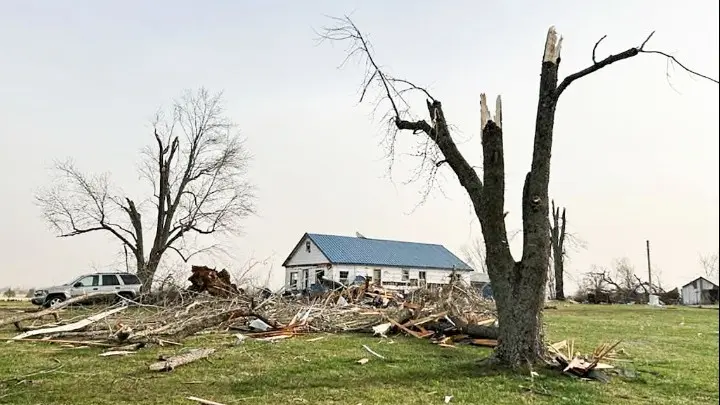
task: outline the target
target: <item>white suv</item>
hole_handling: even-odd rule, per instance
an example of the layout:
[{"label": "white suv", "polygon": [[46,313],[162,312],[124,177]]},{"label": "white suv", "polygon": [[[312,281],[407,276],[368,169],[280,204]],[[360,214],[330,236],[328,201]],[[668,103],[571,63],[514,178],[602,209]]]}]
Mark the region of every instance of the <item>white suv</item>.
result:
[{"label": "white suv", "polygon": [[31,301],[34,305],[40,305],[46,307],[51,307],[61,302],[71,298],[88,294],[100,292],[110,293],[114,292],[118,295],[132,300],[140,294],[141,283],[137,276],[133,274],[121,272],[109,272],[83,275],[66,284],[45,288],[35,290],[35,294]]}]

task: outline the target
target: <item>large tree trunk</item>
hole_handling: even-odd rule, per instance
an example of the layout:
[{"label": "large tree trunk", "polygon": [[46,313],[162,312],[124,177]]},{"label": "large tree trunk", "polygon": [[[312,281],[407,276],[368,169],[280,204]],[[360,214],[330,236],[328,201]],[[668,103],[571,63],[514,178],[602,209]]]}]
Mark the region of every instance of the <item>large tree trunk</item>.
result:
[{"label": "large tree trunk", "polygon": [[514,262],[508,246],[503,214],[498,217],[503,211],[504,199],[504,166],[501,123],[502,117],[501,105],[498,99],[495,118],[491,121],[486,101],[481,99],[481,122],[483,134],[484,184],[481,207],[476,206],[486,243],[488,270],[497,304],[500,335],[495,357],[502,363],[513,366],[540,363],[544,356],[542,325],[542,310],[544,305],[550,249],[550,225],[548,219],[550,207],[548,193],[553,132],[556,101],[557,74],[560,46],[555,31],[551,29],[548,34],[541,73],[533,154],[530,172],[526,175],[522,198],[523,244],[522,260]]},{"label": "large tree trunk", "polygon": [[142,284],[141,290],[143,293],[147,293],[151,291],[151,289],[155,274],[159,265],[160,256],[151,252],[149,260],[145,261],[144,257],[136,257],[137,261],[137,275],[140,280]]},{"label": "large tree trunk", "polygon": [[508,282],[493,282],[493,294],[497,304],[499,327],[498,345],[494,356],[501,364],[518,365],[535,364],[542,359],[544,352],[542,325],[542,311],[544,299],[544,282],[537,278],[544,278],[546,267],[539,267],[535,269],[527,268],[521,263],[505,262],[495,262],[488,260],[488,268],[497,269],[493,273],[501,272],[509,275]]}]

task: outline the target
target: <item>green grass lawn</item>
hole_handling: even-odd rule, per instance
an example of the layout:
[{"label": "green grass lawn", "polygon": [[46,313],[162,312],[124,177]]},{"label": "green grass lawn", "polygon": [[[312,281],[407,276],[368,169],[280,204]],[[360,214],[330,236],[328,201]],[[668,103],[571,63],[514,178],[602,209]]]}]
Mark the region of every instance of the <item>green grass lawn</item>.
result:
[{"label": "green grass lawn", "polygon": [[[600,343],[623,340],[620,346],[632,361],[623,364],[635,373],[633,377],[612,377],[611,383],[587,382],[539,369],[540,377],[490,370],[478,365],[478,360],[490,355],[490,350],[476,347],[443,348],[415,338],[393,337],[391,341],[357,335],[328,335],[322,340],[307,343],[308,338],[320,336],[298,337],[274,343],[249,341],[236,346],[232,335],[206,335],[187,340],[184,347],[215,347],[219,350],[208,360],[200,360],[167,373],[149,372],[147,366],[161,354],[174,354],[183,348],[153,348],[125,357],[99,357],[100,349],[73,349],[51,344],[23,342],[0,343],[0,403],[21,404],[193,404],[184,397],[194,396],[227,404],[442,404],[445,395],[452,395],[451,404],[718,404],[718,311],[713,309],[670,308],[656,309],[640,306],[608,306],[560,305],[558,310],[546,310],[547,336],[549,341],[575,339],[577,350],[587,353]],[[21,382],[6,380],[59,366],[63,367],[54,372],[32,376]],[[364,343],[387,359],[374,358],[362,348]],[[1,338],[11,336],[14,332],[10,328],[0,331]],[[366,365],[356,364],[359,358],[371,359]]]}]

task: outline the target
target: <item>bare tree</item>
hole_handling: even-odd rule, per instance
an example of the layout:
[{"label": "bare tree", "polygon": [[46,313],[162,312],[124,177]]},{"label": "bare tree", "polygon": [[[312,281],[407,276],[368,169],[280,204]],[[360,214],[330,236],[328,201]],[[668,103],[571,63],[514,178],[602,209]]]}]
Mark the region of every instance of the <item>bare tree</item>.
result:
[{"label": "bare tree", "polygon": [[613,260],[614,278],[615,282],[612,283],[619,289],[626,291],[630,291],[636,287],[636,279],[634,266],[630,262],[628,258],[625,257]]},{"label": "bare tree", "polygon": [[[501,363],[514,366],[540,362],[544,355],[544,346],[542,336],[542,315],[550,250],[549,202],[548,191],[555,111],[560,95],[575,81],[616,62],[642,54],[661,54],[674,60],[671,56],[660,52],[644,50],[650,36],[640,45],[598,61],[593,57],[593,63],[590,67],[568,76],[559,83],[558,72],[562,40],[552,26],[548,31],[542,62],[533,154],[530,170],[526,176],[522,196],[523,251],[521,259],[516,262],[511,253],[507,237],[504,206],[505,177],[501,97],[497,98],[494,117],[492,116],[485,95],[480,96],[480,110],[483,156],[483,169],[482,178],[459,150],[445,116],[441,101],[424,89],[407,80],[394,78],[380,67],[366,38],[349,17],[333,18],[335,25],[324,29],[320,39],[351,42],[347,57],[359,56],[366,64],[367,73],[362,89],[361,102],[373,84],[377,86],[384,101],[390,105],[390,135],[388,139],[391,153],[397,134],[401,131],[409,131],[419,143],[417,156],[421,159],[420,170],[427,173],[432,182],[438,169],[449,166],[469,196],[481,226],[486,248],[486,261],[499,316],[499,341],[494,357]],[[414,118],[405,97],[410,92],[418,92],[426,97],[426,104],[429,120]]]},{"label": "bare tree", "polygon": [[[108,175],[89,175],[82,172],[71,162],[58,163],[55,168],[58,175],[53,186],[39,192],[37,201],[47,221],[58,233],[59,237],[70,237],[98,231],[111,235],[128,248],[134,256],[138,275],[145,291],[149,291],[156,271],[163,255],[169,250],[174,251],[186,262],[194,255],[208,248],[191,251],[184,244],[186,237],[193,235],[207,235],[238,230],[239,221],[254,212],[253,187],[247,179],[247,170],[250,157],[231,120],[224,115],[221,93],[212,95],[205,88],[194,92],[187,91],[180,99],[174,102],[169,115],[159,113],[153,123],[154,144],[144,150],[140,174],[152,185],[152,197],[146,198],[147,204],[116,192],[111,188]],[[149,205],[151,224],[144,223],[144,205]],[[147,230],[152,231],[150,245],[144,243]]]},{"label": "bare tree", "polygon": [[551,227],[551,240],[554,274],[555,300],[565,300],[563,279],[564,275],[564,258],[566,253],[565,249],[566,225],[566,209],[562,208],[562,214],[560,214],[560,208],[556,207],[553,199],[552,204],[552,211],[553,223]]},{"label": "bare tree", "polygon": [[485,256],[485,248],[482,239],[478,238],[473,240],[469,246],[464,246],[462,249],[463,256],[467,264],[475,270],[487,274],[487,266]]},{"label": "bare tree", "polygon": [[[487,274],[488,273],[485,255],[485,244],[482,238],[475,238],[469,245],[462,247],[462,254],[467,264],[474,269]],[[518,229],[509,233],[508,240],[510,243],[520,232]]]},{"label": "bare tree", "polygon": [[699,260],[703,268],[704,274],[709,280],[717,283],[719,277],[718,268],[718,253],[711,253],[709,254],[700,255]]}]

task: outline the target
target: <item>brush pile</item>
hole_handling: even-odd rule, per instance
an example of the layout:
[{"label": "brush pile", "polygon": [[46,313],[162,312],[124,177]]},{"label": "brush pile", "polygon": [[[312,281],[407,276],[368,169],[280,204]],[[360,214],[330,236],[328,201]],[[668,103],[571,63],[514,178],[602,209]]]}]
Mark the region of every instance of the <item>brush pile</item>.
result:
[{"label": "brush pile", "polygon": [[[78,309],[45,310],[27,314],[0,323],[13,323],[20,333],[11,340],[40,340],[65,344],[109,347],[115,351],[152,344],[167,345],[181,345],[182,340],[199,333],[221,332],[240,332],[249,336],[261,338],[285,337],[316,332],[340,333],[351,332],[385,335],[400,332],[420,338],[432,338],[437,342],[445,337],[472,334],[482,338],[497,338],[496,328],[491,326],[481,331],[475,329],[494,323],[494,303],[483,298],[472,289],[454,285],[433,289],[419,289],[407,295],[367,285],[355,285],[338,289],[313,297],[290,298],[261,291],[252,295],[228,285],[218,294],[216,286],[227,284],[223,278],[210,276],[211,283],[203,281],[209,273],[200,270],[192,272],[196,282],[192,286],[202,286],[203,293],[187,292],[177,295],[163,306],[128,300],[109,306],[95,306]],[[48,324],[38,324],[45,315],[56,316],[55,322]]]}]

